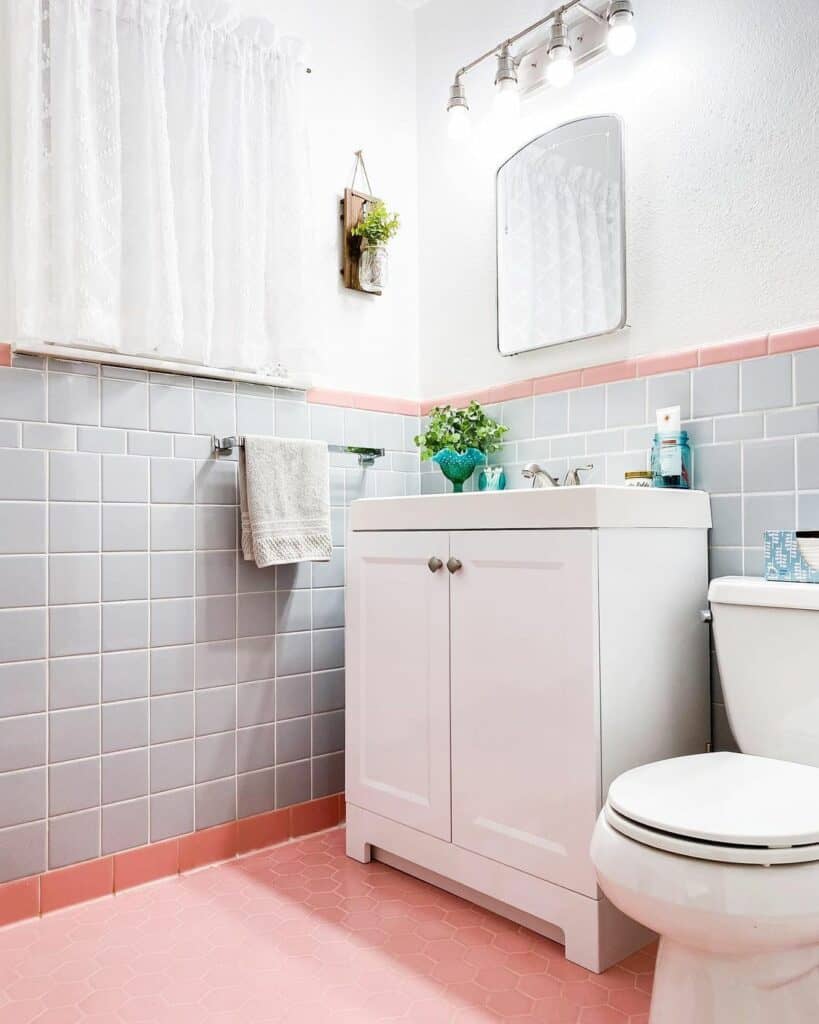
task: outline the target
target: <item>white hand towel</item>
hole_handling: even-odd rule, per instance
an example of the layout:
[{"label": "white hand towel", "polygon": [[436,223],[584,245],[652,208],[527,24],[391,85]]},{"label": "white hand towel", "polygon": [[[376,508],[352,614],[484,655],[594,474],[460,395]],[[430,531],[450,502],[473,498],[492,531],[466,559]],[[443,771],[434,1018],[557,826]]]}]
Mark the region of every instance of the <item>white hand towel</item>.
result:
[{"label": "white hand towel", "polygon": [[332,555],[329,495],[329,453],[326,443],[291,439],[247,436],[239,459],[239,482],[241,513],[242,549],[245,560],[254,560],[259,567],[305,561],[327,561]]}]

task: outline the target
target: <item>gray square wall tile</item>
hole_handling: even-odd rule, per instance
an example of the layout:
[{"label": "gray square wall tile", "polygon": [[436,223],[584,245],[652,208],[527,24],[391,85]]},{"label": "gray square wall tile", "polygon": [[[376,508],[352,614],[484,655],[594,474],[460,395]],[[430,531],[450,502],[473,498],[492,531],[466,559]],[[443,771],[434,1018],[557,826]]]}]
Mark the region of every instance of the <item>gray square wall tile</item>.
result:
[{"label": "gray square wall tile", "polygon": [[105,704],[102,708],[102,753],[107,753],[147,746],[149,741],[149,705],[146,699]]},{"label": "gray square wall tile", "polygon": [[76,374],[48,373],[48,421],[85,425],[97,425],[99,413],[98,382],[96,375],[92,377]]},{"label": "gray square wall tile", "polygon": [[60,762],[95,756],[100,753],[100,712],[97,706],[72,710],[56,711],[49,713],[49,762],[52,764]]},{"label": "gray square wall tile", "polygon": [[691,374],[687,371],[655,376],[647,379],[647,420],[653,427],[656,422],[656,409],[680,406],[682,419],[688,419],[691,414]]},{"label": "gray square wall tile", "polygon": [[0,719],[18,715],[29,715],[46,710],[47,672],[47,662],[42,661],[0,664]]},{"label": "gray square wall tile", "polygon": [[275,768],[270,768],[254,772],[239,775],[237,781],[237,810],[239,817],[244,817],[258,814],[275,809]]},{"label": "gray square wall tile", "polygon": [[87,706],[96,706],[100,699],[100,660],[98,655],[52,659],[49,663],[49,710],[55,710]]},{"label": "gray square wall tile", "polygon": [[606,390],[604,385],[600,385],[569,392],[569,431],[574,432],[595,430],[602,429],[605,425]]},{"label": "gray square wall tile", "polygon": [[149,557],[147,553],[111,553],[102,554],[102,600],[107,602],[145,600],[149,595]]},{"label": "gray square wall tile", "polygon": [[236,785],[234,779],[228,778],[195,786],[195,826],[198,830],[233,820],[236,816]]},{"label": "gray square wall tile", "polygon": [[693,371],[693,401],[692,416],[697,417],[720,415],[737,412],[739,408],[739,364],[723,364],[712,366],[702,367]]},{"label": "gray square wall tile", "polygon": [[46,397],[45,374],[24,369],[6,368],[0,374],[0,410],[4,418],[19,420],[42,421],[46,419]]},{"label": "gray square wall tile", "polygon": [[802,404],[812,402],[819,402],[819,349],[814,349],[794,353],[794,374],[796,385],[796,404]]},{"label": "gray square wall tile", "polygon": [[47,585],[47,559],[42,555],[10,556],[0,555],[0,608],[8,608],[44,605],[46,601]]},{"label": "gray square wall tile", "polygon": [[100,809],[95,809],[54,818],[49,822],[48,837],[48,867],[54,869],[98,857],[100,850]]},{"label": "gray square wall tile", "polygon": [[87,604],[99,602],[100,597],[100,559],[98,554],[53,554],[48,558],[49,576],[49,603],[54,604]]},{"label": "gray square wall tile", "polygon": [[29,770],[0,775],[0,829],[42,819],[46,816],[46,768],[40,767]]},{"label": "gray square wall tile", "polygon": [[146,382],[105,379],[101,381],[101,426],[145,430],[148,426],[148,386]]},{"label": "gray square wall tile", "polygon": [[21,718],[9,718],[0,720],[0,772],[16,771],[22,769],[44,765],[46,761],[46,715],[32,715]]},{"label": "gray square wall tile", "polygon": [[795,482],[794,455],[794,443],[791,438],[778,440],[746,442],[743,446],[743,488],[746,493],[753,492],[789,491],[794,490]]},{"label": "gray square wall tile", "polygon": [[49,812],[53,816],[79,811],[98,806],[100,797],[100,759],[95,757],[88,759],[68,762],[51,766],[48,771],[49,803]]},{"label": "gray square wall tile", "polygon": [[104,702],[123,700],[147,696],[148,692],[148,651],[132,651],[103,653],[102,658],[102,698]]},{"label": "gray square wall tile", "polygon": [[748,360],[741,362],[741,390],[743,411],[761,410],[792,405],[792,359],[789,354],[765,358]]},{"label": "gray square wall tile", "polygon": [[147,844],[149,840],[149,802],[147,798],[102,807],[101,853],[105,855]]},{"label": "gray square wall tile", "polygon": [[0,450],[0,500],[43,500],[46,496],[46,466],[47,454],[42,451],[34,451],[8,448]]},{"label": "gray square wall tile", "polygon": [[109,753],[102,756],[102,803],[107,804],[136,798],[147,794],[149,789],[149,748],[142,748]]},{"label": "gray square wall tile", "polygon": [[191,787],[152,795],[150,802],[150,837],[152,842],[192,832],[194,828],[194,789]]},{"label": "gray square wall tile", "polygon": [[47,523],[47,511],[45,503],[26,503],[0,502],[0,553],[23,553],[42,552],[46,551]]},{"label": "gray square wall tile", "polygon": [[46,823],[42,821],[7,829],[3,833],[3,841],[0,845],[0,883],[40,873],[46,870]]},{"label": "gray square wall tile", "polygon": [[798,477],[800,489],[809,490],[819,490],[819,437],[804,437],[797,440],[797,448]]}]

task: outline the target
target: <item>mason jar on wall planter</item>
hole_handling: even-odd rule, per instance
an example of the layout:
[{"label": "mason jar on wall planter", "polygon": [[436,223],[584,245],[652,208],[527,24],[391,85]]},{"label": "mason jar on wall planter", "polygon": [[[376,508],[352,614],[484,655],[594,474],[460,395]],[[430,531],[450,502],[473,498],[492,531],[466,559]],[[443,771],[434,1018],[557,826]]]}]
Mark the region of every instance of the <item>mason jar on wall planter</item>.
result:
[{"label": "mason jar on wall planter", "polygon": [[361,246],[359,261],[359,284],[362,290],[372,293],[381,292],[387,286],[389,264],[387,246],[382,244],[371,245],[364,239]]}]

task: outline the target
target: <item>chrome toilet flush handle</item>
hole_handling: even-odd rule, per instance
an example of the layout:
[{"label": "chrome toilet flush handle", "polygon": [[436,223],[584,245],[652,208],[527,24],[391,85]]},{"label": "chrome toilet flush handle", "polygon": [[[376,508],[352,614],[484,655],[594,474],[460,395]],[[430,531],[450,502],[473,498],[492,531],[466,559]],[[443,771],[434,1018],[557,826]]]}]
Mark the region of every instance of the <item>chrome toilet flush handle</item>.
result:
[{"label": "chrome toilet flush handle", "polygon": [[434,573],[438,572],[443,566],[443,561],[439,558],[435,556],[431,556],[427,564],[430,571]]},{"label": "chrome toilet flush handle", "polygon": [[454,557],[450,557],[447,563],[447,567],[450,573],[454,574],[462,569],[462,562],[458,559]]}]

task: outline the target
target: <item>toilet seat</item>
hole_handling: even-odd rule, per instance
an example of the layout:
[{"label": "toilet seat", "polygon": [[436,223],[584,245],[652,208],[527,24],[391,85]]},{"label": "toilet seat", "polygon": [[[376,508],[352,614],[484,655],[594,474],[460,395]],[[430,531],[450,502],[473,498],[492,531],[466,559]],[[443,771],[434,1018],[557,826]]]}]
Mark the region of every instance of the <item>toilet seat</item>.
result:
[{"label": "toilet seat", "polygon": [[725,752],[682,757],[643,766],[625,773],[612,783],[604,813],[612,828],[641,844],[696,859],[739,864],[780,865],[819,861],[819,768],[742,754]]}]

